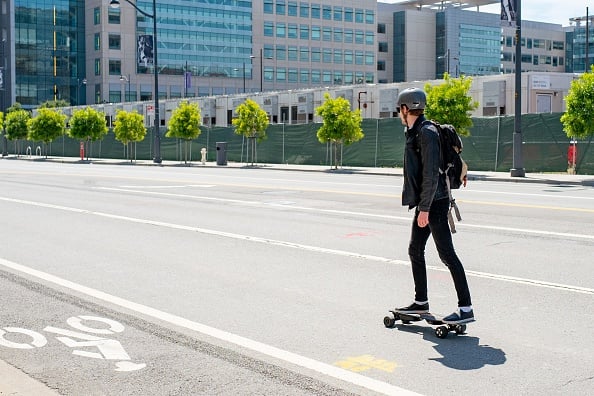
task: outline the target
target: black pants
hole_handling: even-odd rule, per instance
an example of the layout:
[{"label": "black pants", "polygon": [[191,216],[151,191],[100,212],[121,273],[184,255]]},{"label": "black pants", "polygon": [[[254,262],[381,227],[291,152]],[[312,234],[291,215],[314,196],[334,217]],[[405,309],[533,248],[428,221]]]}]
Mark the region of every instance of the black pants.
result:
[{"label": "black pants", "polygon": [[415,300],[420,302],[424,301],[428,301],[427,288],[427,273],[425,259],[425,247],[430,235],[432,235],[441,260],[449,269],[453,279],[458,298],[458,307],[471,306],[471,300],[470,293],[464,269],[462,264],[456,254],[453,243],[448,221],[449,199],[438,199],[432,203],[429,214],[429,225],[423,228],[419,227],[417,223],[417,218],[419,213],[418,208],[416,209],[411,232],[411,236],[409,244],[409,256],[411,261],[413,277],[415,284]]}]

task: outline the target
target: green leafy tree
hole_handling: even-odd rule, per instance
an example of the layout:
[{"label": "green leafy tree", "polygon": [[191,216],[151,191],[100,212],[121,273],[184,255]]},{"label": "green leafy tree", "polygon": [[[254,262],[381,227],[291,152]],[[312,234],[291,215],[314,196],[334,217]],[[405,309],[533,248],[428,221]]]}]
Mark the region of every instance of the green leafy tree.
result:
[{"label": "green leafy tree", "polygon": [[185,140],[185,163],[187,163],[188,155],[188,146],[190,142],[201,134],[200,126],[201,122],[201,114],[200,109],[197,103],[191,103],[187,101],[182,101],[176,109],[175,109],[169,122],[169,126],[165,136],[168,137],[172,137]]},{"label": "green leafy tree", "polygon": [[66,129],[66,116],[61,111],[47,108],[40,108],[37,115],[29,120],[27,124],[29,131],[28,139],[36,141],[43,141],[46,155],[47,158],[47,144],[51,142],[58,137],[64,134]]},{"label": "green leafy tree", "polygon": [[68,132],[69,136],[79,140],[87,145],[86,150],[88,160],[89,154],[88,144],[92,141],[101,140],[108,132],[105,120],[105,114],[87,106],[86,108],[74,111],[70,121],[70,128]]},{"label": "green leafy tree", "polygon": [[143,116],[136,111],[129,112],[122,110],[117,110],[114,128],[115,139],[122,142],[126,150],[127,155],[130,157],[130,161],[132,162],[132,157],[130,154],[130,144],[133,142],[139,142],[145,139],[147,131],[144,122]]},{"label": "green leafy tree", "polygon": [[17,109],[8,112],[5,117],[4,124],[6,138],[12,141],[15,141],[16,151],[17,157],[21,152],[21,140],[27,138],[28,134],[28,128],[27,124],[31,117],[30,113],[28,111],[21,109]]},{"label": "green leafy tree", "polygon": [[232,124],[236,127],[235,132],[236,134],[245,136],[251,144],[252,161],[253,166],[256,150],[256,142],[260,142],[266,138],[266,130],[269,124],[268,114],[254,101],[250,99],[246,99],[245,102],[240,105],[236,109],[237,117],[232,120]]},{"label": "green leafy tree", "polygon": [[566,112],[561,116],[560,120],[568,137],[581,138],[586,138],[594,133],[594,65],[592,65],[592,73],[584,73],[579,78],[572,81],[568,94],[565,98],[566,104]]},{"label": "green leafy tree", "polygon": [[444,73],[444,83],[434,86],[427,83],[424,88],[427,95],[427,103],[425,111],[426,117],[443,124],[450,124],[454,126],[459,134],[463,136],[470,136],[470,127],[473,125],[470,113],[480,105],[468,95],[472,82],[472,78],[463,76],[456,78],[451,78],[448,73]]},{"label": "green leafy tree", "polygon": [[338,166],[338,155],[339,147],[343,145],[349,145],[362,139],[364,135],[361,127],[362,119],[361,113],[359,109],[352,111],[350,102],[343,97],[331,98],[330,93],[324,93],[324,102],[320,107],[316,108],[316,114],[322,117],[323,121],[322,127],[318,129],[317,136],[318,140],[322,143],[326,143],[330,142],[334,147],[334,158],[335,170]]}]

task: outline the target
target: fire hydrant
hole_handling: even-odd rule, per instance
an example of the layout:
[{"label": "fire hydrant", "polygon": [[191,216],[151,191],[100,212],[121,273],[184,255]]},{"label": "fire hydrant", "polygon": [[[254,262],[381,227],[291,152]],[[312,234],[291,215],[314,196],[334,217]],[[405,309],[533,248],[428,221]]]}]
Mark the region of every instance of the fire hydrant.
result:
[{"label": "fire hydrant", "polygon": [[206,156],[207,152],[206,148],[203,147],[201,150],[201,159],[202,165],[205,165],[206,160]]}]

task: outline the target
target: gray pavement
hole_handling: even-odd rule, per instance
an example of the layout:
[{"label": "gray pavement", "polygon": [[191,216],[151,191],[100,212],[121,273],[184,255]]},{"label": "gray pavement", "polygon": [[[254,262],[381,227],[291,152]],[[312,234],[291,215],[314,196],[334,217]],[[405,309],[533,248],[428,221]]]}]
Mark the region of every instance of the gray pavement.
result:
[{"label": "gray pavement", "polygon": [[[245,163],[229,162],[225,165],[218,165],[214,162],[191,162],[187,164],[176,161],[164,161],[160,164],[156,164],[149,160],[140,160],[132,162],[116,159],[94,159],[82,161],[78,158],[70,157],[55,157],[43,158],[22,156],[17,159],[13,157],[4,157],[3,160],[15,160],[44,161],[56,163],[65,163],[84,166],[107,165],[148,166],[193,167],[197,168],[204,167],[215,167],[240,169],[245,168],[269,170],[350,173],[395,176],[402,176],[402,168],[394,168],[354,167],[345,166],[334,169],[327,166],[274,164],[257,164],[253,165]],[[469,176],[469,181],[475,180],[505,182],[517,182],[594,186],[594,175],[570,175],[566,173],[528,173],[523,177],[513,177],[507,172],[470,171]],[[39,382],[31,378],[20,370],[0,360],[0,395],[27,395],[50,396],[59,394]]]}]

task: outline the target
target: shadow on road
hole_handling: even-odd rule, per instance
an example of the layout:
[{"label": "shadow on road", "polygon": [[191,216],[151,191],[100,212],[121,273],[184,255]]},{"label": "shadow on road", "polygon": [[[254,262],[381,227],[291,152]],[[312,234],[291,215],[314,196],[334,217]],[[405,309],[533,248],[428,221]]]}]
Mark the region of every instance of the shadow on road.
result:
[{"label": "shadow on road", "polygon": [[[472,370],[479,369],[488,365],[503,365],[506,361],[506,354],[502,349],[496,348],[489,345],[480,345],[480,338],[466,334],[460,335],[450,332],[446,339],[440,339],[435,335],[434,328],[430,327],[413,325],[396,325],[399,331],[422,334],[423,340],[435,343],[433,347],[442,357],[429,359],[440,363],[447,367],[458,370]],[[469,330],[472,331],[472,325],[469,325]]]}]

